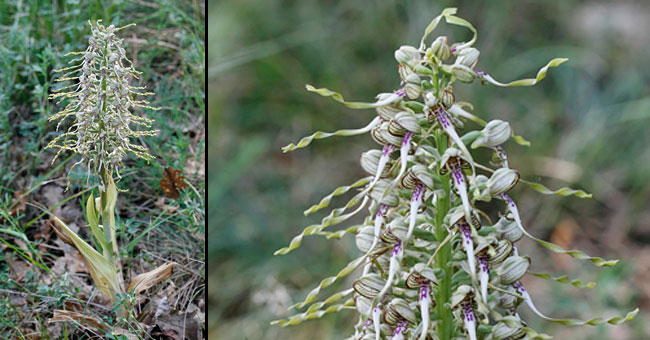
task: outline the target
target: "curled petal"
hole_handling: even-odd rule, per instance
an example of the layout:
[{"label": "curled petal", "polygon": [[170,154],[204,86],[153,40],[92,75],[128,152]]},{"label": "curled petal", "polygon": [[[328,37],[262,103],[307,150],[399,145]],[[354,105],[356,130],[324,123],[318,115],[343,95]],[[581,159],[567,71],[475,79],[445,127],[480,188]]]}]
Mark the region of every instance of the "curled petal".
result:
[{"label": "curled petal", "polygon": [[381,315],[380,304],[379,304],[373,308],[372,316],[376,339],[377,340],[379,340],[381,335],[380,328],[380,317]]},{"label": "curled petal", "polygon": [[518,211],[517,207],[513,200],[505,194],[501,194],[501,198],[507,202],[508,208],[512,214],[515,221],[524,234],[532,239],[539,244],[554,252],[566,254],[574,258],[582,260],[588,260],[597,266],[614,266],[619,260],[608,260],[598,257],[593,257],[579,250],[566,250],[556,244],[539,239],[533,236],[524,229]]},{"label": "curled petal", "polygon": [[413,233],[417,215],[417,211],[422,203],[422,196],[424,196],[424,189],[425,191],[424,185],[418,184],[414,190],[413,195],[411,199],[410,214],[409,227],[407,235],[405,239],[405,243],[409,241]]},{"label": "curled petal", "polygon": [[314,86],[307,84],[306,89],[311,92],[314,92],[322,96],[331,97],[335,100],[341,103],[350,108],[355,109],[364,109],[375,108],[388,105],[401,99],[400,95],[396,93],[389,95],[382,99],[374,103],[354,102],[346,102],[341,94],[330,90],[326,88],[315,88]]},{"label": "curled petal", "polygon": [[518,80],[507,83],[501,83],[497,81],[487,73],[481,71],[477,71],[480,77],[490,83],[495,85],[504,87],[521,86],[530,86],[534,85],[545,78],[547,72],[550,67],[556,67],[569,60],[566,58],[554,58],[547,64],[538,71],[536,78],[531,78]]},{"label": "curled petal", "polygon": [[356,129],[345,129],[339,130],[335,132],[330,133],[321,131],[318,131],[309,136],[303,138],[296,144],[291,143],[281,149],[285,153],[290,151],[308,146],[314,139],[322,139],[334,136],[352,136],[362,134],[371,131],[375,127],[381,122],[381,118],[375,117],[367,126],[362,128]]}]

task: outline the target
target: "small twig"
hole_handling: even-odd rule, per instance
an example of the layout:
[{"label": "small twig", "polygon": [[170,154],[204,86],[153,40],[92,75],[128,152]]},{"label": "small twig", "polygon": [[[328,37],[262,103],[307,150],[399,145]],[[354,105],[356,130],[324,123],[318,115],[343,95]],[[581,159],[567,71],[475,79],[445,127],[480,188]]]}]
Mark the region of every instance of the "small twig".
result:
[{"label": "small twig", "polygon": [[427,263],[427,267],[430,266],[438,252],[454,235],[455,237],[455,233],[450,232],[444,240],[440,244],[436,249],[430,258]]}]

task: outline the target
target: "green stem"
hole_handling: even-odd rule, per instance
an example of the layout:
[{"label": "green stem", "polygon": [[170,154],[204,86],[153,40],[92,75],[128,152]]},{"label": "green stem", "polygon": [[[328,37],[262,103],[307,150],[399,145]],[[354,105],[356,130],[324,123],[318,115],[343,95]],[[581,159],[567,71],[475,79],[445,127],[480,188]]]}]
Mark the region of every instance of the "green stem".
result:
[{"label": "green stem", "polygon": [[107,241],[107,247],[103,252],[111,264],[115,265],[115,254],[114,250],[116,243],[114,237],[115,233],[112,232],[114,227],[111,223],[111,219],[112,220],[110,216],[113,212],[106,208],[108,201],[107,187],[108,183],[108,179],[110,175],[103,165],[99,173],[101,181],[102,181],[104,186],[104,190],[100,190],[100,204],[99,209],[101,213],[101,222],[103,226],[104,237]]},{"label": "green stem", "polygon": [[[437,328],[438,338],[441,340],[450,340],[453,334],[453,316],[449,306],[451,299],[451,279],[453,275],[453,270],[449,262],[451,258],[451,242],[443,245],[436,257],[434,266],[442,271],[443,275],[439,278],[438,287],[436,295],[436,313],[440,321]],[[434,230],[436,239],[441,243],[447,236],[448,232],[443,223],[444,218],[447,214],[451,207],[450,197],[451,191],[450,175],[439,176],[444,194],[439,196],[436,203],[435,225]],[[443,133],[437,134],[437,141],[438,151],[443,154],[447,147],[447,136]]]}]

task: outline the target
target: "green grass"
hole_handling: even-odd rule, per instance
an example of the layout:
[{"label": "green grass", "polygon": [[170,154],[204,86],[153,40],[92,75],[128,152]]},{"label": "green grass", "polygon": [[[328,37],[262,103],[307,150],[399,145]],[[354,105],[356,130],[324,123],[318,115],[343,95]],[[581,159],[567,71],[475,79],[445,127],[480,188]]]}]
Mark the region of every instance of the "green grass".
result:
[{"label": "green grass", "polygon": [[[118,209],[118,238],[128,278],[170,260],[181,264],[170,280],[184,292],[174,308],[183,309],[204,299],[205,168],[203,164],[206,145],[203,126],[205,119],[204,43],[205,5],[199,1],[46,1],[0,2],[0,138],[0,283],[0,337],[23,339],[29,331],[40,331],[44,339],[54,339],[47,322],[54,309],[63,309],[69,301],[86,300],[99,293],[78,291],[70,276],[49,272],[62,253],[54,242],[55,236],[44,239],[40,233],[48,216],[42,209],[69,211],[68,217],[81,226],[82,234],[86,235],[81,207],[95,185],[93,180],[87,183],[85,170],[76,166],[70,174],[71,189],[62,195],[60,205],[46,206],[45,188],[52,185],[65,188],[67,171],[76,160],[65,155],[50,165],[55,151],[43,149],[56,133],[54,123],[48,123],[47,117],[61,109],[48,99],[48,93],[62,85],[54,82],[53,69],[65,67],[68,60],[64,53],[86,49],[90,32],[88,20],[103,20],[104,24],[126,25],[133,22],[138,24],[123,31],[127,53],[142,76],[138,83],[157,94],[149,98],[158,111],[147,110],[136,112],[155,119],[154,127],[161,130],[158,135],[140,140],[156,158],[149,164],[141,160],[127,159],[118,187],[127,191],[120,194]],[[176,200],[167,199],[158,186],[167,165],[181,170],[191,187]],[[71,323],[60,329],[63,338],[86,339],[92,334]],[[111,313],[89,304],[87,313],[110,323]],[[18,280],[9,262],[28,265],[27,275]],[[162,283],[148,293],[154,294],[164,287]],[[30,294],[24,305],[22,294]]]}]

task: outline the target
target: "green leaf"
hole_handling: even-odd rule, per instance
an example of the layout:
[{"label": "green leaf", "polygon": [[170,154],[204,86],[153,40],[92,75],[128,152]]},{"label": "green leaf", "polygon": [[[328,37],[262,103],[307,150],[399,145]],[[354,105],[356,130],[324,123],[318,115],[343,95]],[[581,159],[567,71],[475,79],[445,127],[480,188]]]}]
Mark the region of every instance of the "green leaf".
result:
[{"label": "green leaf", "polygon": [[499,86],[505,87],[524,86],[530,86],[534,85],[545,78],[547,72],[550,67],[556,67],[569,60],[566,58],[554,58],[547,64],[538,71],[536,78],[531,78],[518,80],[507,83],[502,83],[497,81],[488,74],[483,74],[482,77],[487,81],[492,84]]},{"label": "green leaf", "polygon": [[339,279],[344,277],[348,275],[352,272],[362,264],[367,257],[364,255],[360,257],[347,264],[337,275],[328,277],[322,280],[318,286],[311,291],[309,293],[303,302],[298,303],[293,305],[288,308],[290,309],[299,308],[299,309],[304,307],[315,300],[321,290],[332,285],[334,283]]},{"label": "green leaf", "polygon": [[535,190],[543,194],[549,195],[568,196],[572,195],[576,196],[580,198],[591,198],[592,195],[582,190],[576,190],[566,187],[561,188],[555,191],[549,189],[543,185],[539,183],[526,181],[527,180],[519,180],[526,184]]},{"label": "green leaf", "polygon": [[67,226],[67,225],[55,216],[52,216],[55,222],[62,230],[54,229],[62,239],[66,239],[72,243],[82,256],[89,272],[94,282],[100,291],[113,302],[116,301],[118,293],[123,293],[118,274],[115,268],[111,263]]},{"label": "green leaf", "polygon": [[303,137],[297,144],[291,143],[281,149],[285,153],[296,149],[303,148],[309,145],[315,139],[321,139],[328,138],[334,136],[350,136],[362,134],[368,132],[373,128],[378,125],[381,121],[380,117],[376,117],[365,127],[357,129],[344,129],[336,131],[332,133],[328,132],[318,131],[309,136]]},{"label": "green leaf", "polygon": [[348,186],[342,186],[337,188],[330,194],[322,199],[318,204],[314,205],[305,211],[304,210],[304,215],[306,216],[330,205],[330,203],[333,197],[342,195],[346,193],[351,189],[355,188],[360,187],[370,182],[372,177],[370,175],[369,177],[363,178]]},{"label": "green leaf", "polygon": [[331,97],[338,102],[339,102],[350,108],[357,109],[364,109],[375,108],[388,105],[400,98],[399,95],[395,94],[383,100],[372,103],[358,102],[348,102],[344,100],[343,96],[339,93],[330,90],[326,88],[315,88],[314,86],[307,84],[306,89],[311,92],[314,92],[322,96]]},{"label": "green leaf", "polygon": [[529,273],[532,275],[543,279],[557,282],[566,284],[570,284],[578,288],[593,288],[596,284],[595,282],[591,282],[585,283],[578,279],[571,280],[567,275],[560,276],[558,277],[554,277],[548,273]]},{"label": "green leaf", "polygon": [[284,255],[299,247],[304,237],[309,235],[321,233],[326,227],[338,224],[348,219],[354,215],[364,206],[367,201],[367,195],[364,199],[363,203],[354,211],[348,214],[342,215],[346,210],[358,204],[361,199],[367,192],[361,192],[356,195],[343,207],[332,210],[329,215],[322,219],[321,223],[308,226],[298,235],[293,239],[288,246],[278,250],[273,255]]},{"label": "green leaf", "polygon": [[107,241],[104,235],[102,230],[101,230],[98,222],[98,218],[96,214],[96,210],[94,205],[95,201],[94,197],[91,193],[87,201],[86,206],[86,215],[88,222],[90,228],[93,235],[98,241],[104,251],[108,250],[107,247]]},{"label": "green leaf", "polygon": [[352,309],[355,304],[354,303],[353,299],[348,299],[345,303],[341,304],[333,305],[324,310],[321,310],[309,313],[304,313],[292,316],[288,319],[271,321],[271,325],[279,325],[283,327],[299,324],[307,320],[318,319],[326,314],[338,312],[343,309]]}]

